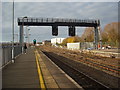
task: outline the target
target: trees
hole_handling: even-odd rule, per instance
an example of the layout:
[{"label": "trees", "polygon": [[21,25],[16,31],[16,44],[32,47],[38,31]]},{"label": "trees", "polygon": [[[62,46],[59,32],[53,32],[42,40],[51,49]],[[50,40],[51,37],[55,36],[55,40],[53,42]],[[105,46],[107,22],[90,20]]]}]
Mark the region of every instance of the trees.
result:
[{"label": "trees", "polygon": [[[108,24],[105,26],[103,32],[100,27],[100,32],[102,40],[103,43],[107,43],[111,45],[112,46],[118,46],[120,41],[120,37],[119,33],[118,29],[119,31],[118,27],[120,24],[120,23],[116,22],[111,22],[113,23]],[[88,29],[87,27],[81,37],[82,39],[82,41],[91,42],[95,41],[94,40],[94,28],[92,27],[88,27]]]},{"label": "trees", "polygon": [[119,41],[118,28],[118,22],[115,22],[108,24],[104,27],[104,31],[103,29],[101,36],[102,34],[102,41],[105,42],[106,42],[112,45],[113,46],[118,46]]},{"label": "trees", "polygon": [[63,40],[62,45],[67,45],[67,43],[70,43],[81,42],[81,38],[77,36],[71,36],[73,37],[69,37]]},{"label": "trees", "polygon": [[88,29],[87,27],[81,37],[82,39],[83,42],[84,40],[88,42],[93,42],[94,40],[94,28],[92,27],[88,27]]}]

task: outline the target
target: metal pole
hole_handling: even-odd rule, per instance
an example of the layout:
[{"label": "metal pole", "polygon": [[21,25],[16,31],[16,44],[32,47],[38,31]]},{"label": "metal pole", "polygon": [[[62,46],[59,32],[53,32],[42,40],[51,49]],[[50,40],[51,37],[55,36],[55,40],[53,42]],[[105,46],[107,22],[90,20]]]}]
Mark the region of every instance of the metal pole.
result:
[{"label": "metal pole", "polygon": [[20,28],[20,42],[19,40],[20,44],[22,53],[23,53],[23,37],[24,39],[23,34],[23,25],[21,25]]},{"label": "metal pole", "polygon": [[23,24],[24,17],[22,20],[22,35],[21,33],[22,37],[22,55],[24,52],[24,46],[23,48],[24,40],[24,35],[23,37],[24,31],[24,22]]},{"label": "metal pole", "polygon": [[22,27],[20,26],[22,29],[20,30],[23,30],[19,32],[21,32],[20,37],[21,35],[21,39],[22,49],[22,55],[24,52],[24,35],[23,37],[24,31],[24,18],[27,18],[27,16],[26,16],[22,18]]},{"label": "metal pole", "polygon": [[14,37],[16,37],[16,42],[18,43],[19,42],[18,39],[18,34],[14,34]]},{"label": "metal pole", "polygon": [[17,44],[19,42],[18,39],[18,34],[16,34],[17,38],[16,36],[17,39],[16,40]]},{"label": "metal pole", "polygon": [[30,37],[29,34],[30,36],[29,31],[31,29],[28,29],[28,48],[29,46]]},{"label": "metal pole", "polygon": [[27,25],[26,27],[26,36],[25,34],[26,41],[26,45],[28,42],[28,38],[27,40],[28,36]]},{"label": "metal pole", "polygon": [[12,61],[14,64],[14,0],[13,1],[13,17],[12,30],[12,35],[13,33],[12,37],[13,35],[12,46]]},{"label": "metal pole", "polygon": [[102,49],[102,39],[100,31],[100,27],[98,27],[98,33],[100,45],[100,49]]}]

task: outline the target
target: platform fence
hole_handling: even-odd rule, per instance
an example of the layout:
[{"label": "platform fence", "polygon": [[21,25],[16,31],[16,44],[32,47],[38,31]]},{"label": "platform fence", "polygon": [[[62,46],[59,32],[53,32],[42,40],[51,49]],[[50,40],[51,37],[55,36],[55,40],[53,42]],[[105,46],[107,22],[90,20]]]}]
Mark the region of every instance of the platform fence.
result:
[{"label": "platform fence", "polygon": [[[12,44],[8,43],[5,43],[1,45],[0,48],[1,57],[0,57],[2,60],[2,62],[0,63],[2,63],[0,67],[2,67],[6,65],[6,64],[12,60]],[[14,57],[16,57],[20,54],[22,53],[22,48],[19,44],[15,44],[14,47]]]}]

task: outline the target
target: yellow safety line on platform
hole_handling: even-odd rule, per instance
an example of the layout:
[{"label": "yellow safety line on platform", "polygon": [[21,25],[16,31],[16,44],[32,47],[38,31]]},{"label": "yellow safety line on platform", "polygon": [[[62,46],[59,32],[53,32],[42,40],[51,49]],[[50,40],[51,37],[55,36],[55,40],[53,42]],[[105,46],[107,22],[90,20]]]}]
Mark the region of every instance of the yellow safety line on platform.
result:
[{"label": "yellow safety line on platform", "polygon": [[45,84],[43,78],[40,66],[39,67],[40,63],[39,65],[39,60],[38,55],[39,55],[37,51],[35,51],[36,61],[38,73],[39,77],[40,87],[41,89],[46,90]]}]

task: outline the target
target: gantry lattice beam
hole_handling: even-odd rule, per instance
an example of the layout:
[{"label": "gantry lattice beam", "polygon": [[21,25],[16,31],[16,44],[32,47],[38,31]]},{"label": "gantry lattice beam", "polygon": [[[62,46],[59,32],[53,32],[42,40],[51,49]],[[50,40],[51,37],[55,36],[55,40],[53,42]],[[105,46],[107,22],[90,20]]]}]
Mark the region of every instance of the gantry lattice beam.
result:
[{"label": "gantry lattice beam", "polygon": [[57,18],[33,18],[29,17],[25,18],[21,17],[19,18],[18,19],[18,25],[29,26],[55,26],[53,25],[62,26],[76,26],[91,27],[96,27],[100,25],[100,21],[98,20],[87,19],[83,20],[79,19],[71,19]]}]

